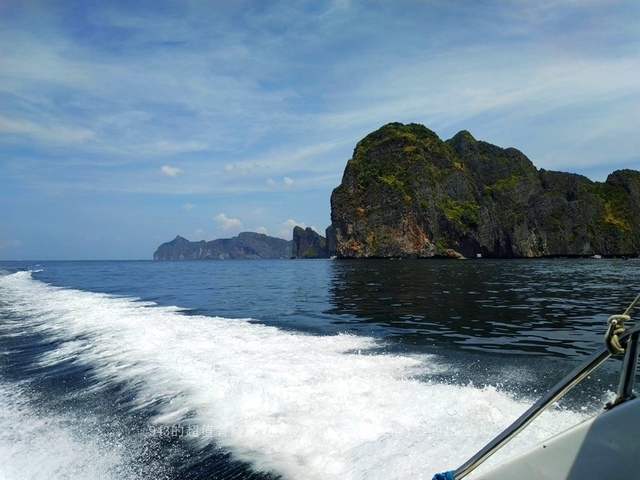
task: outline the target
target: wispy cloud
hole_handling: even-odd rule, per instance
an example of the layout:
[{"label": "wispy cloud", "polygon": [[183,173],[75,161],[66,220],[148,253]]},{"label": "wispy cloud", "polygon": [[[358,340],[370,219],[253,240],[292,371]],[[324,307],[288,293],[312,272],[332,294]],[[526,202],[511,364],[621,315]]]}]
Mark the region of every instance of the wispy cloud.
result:
[{"label": "wispy cloud", "polygon": [[233,231],[234,232],[240,232],[244,228],[242,223],[239,219],[227,217],[226,213],[219,213],[215,218],[216,222],[217,222],[220,229],[225,232]]},{"label": "wispy cloud", "polygon": [[[159,2],[152,8],[141,2],[51,2],[0,2],[0,128],[4,184],[0,201],[15,206],[15,216],[3,218],[2,233],[10,238],[28,238],[33,231],[55,231],[73,238],[69,217],[80,221],[81,205],[99,206],[106,214],[138,208],[134,221],[112,214],[141,245],[160,228],[172,239],[177,225],[185,232],[194,232],[221,207],[243,219],[247,226],[290,238],[293,217],[324,228],[329,222],[329,199],[358,140],[390,121],[421,122],[445,139],[466,128],[478,139],[521,149],[539,167],[587,173],[600,180],[614,167],[637,168],[640,90],[640,60],[639,3],[615,0],[506,2],[371,2],[360,0],[298,2],[285,9],[267,2]],[[168,205],[185,205],[174,217],[163,216],[162,228],[142,221],[166,214]],[[243,222],[220,213],[217,230],[238,228]],[[45,207],[63,202],[77,214],[45,213]],[[258,215],[252,213],[258,205],[265,209]]]},{"label": "wispy cloud", "polygon": [[3,115],[0,115],[0,131],[5,135],[10,137],[15,136],[25,142],[33,141],[48,144],[77,144],[91,139],[95,137],[95,132],[85,128],[81,127],[58,125],[52,125],[44,123],[40,123],[26,119],[10,119]]},{"label": "wispy cloud", "polygon": [[160,173],[165,176],[172,177],[176,177],[184,172],[179,168],[166,165],[165,165],[160,168]]},{"label": "wispy cloud", "polygon": [[[291,238],[294,227],[298,226],[304,229],[310,227],[304,223],[306,222],[300,222],[290,218],[281,224],[277,234],[281,238],[285,238],[289,239]],[[311,229],[317,232],[317,228],[314,226],[310,226]]]}]

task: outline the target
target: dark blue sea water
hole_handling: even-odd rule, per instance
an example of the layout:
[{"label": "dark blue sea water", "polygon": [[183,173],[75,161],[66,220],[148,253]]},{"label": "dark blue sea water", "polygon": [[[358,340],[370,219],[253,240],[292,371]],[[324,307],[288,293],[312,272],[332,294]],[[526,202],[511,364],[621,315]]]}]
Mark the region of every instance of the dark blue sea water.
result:
[{"label": "dark blue sea water", "polygon": [[[296,261],[74,262],[3,262],[0,268],[0,479],[80,478],[111,479],[253,478],[258,479],[430,479],[434,473],[456,468],[522,413],[539,396],[601,345],[608,315],[622,313],[640,290],[640,263],[636,260],[558,260],[507,261],[311,260]],[[616,388],[618,360],[611,359],[604,369],[539,419],[491,462],[523,449],[599,410]]]}]

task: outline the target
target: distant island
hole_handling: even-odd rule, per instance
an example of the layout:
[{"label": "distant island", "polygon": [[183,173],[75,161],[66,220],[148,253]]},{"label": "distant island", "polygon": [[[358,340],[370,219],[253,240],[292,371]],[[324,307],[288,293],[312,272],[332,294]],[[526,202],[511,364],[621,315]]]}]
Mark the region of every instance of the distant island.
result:
[{"label": "distant island", "polygon": [[445,141],[423,125],[391,123],[368,135],[356,145],[352,158],[348,160],[341,183],[331,194],[331,223],[324,238],[312,229],[294,228],[291,241],[246,231],[231,239],[191,242],[179,236],[159,247],[153,257],[158,260],[248,258],[426,258],[516,258],[608,256],[639,256],[640,252],[640,172],[628,169],[613,171],[604,182],[595,182],[581,175],[537,169],[523,153],[514,148],[502,148],[476,139],[466,130]]},{"label": "distant island", "polygon": [[294,227],[293,240],[289,241],[259,233],[249,232],[243,232],[233,238],[192,242],[178,235],[171,241],[160,245],[153,255],[154,260],[243,259],[326,258],[325,239],[310,228]]},{"label": "distant island", "polygon": [[180,236],[176,236],[172,241],[160,245],[154,254],[154,260],[184,260],[207,259],[231,259],[246,258],[250,259],[271,258],[289,258],[291,254],[291,248],[292,242],[286,240],[252,232],[243,232],[234,238],[192,242]]}]

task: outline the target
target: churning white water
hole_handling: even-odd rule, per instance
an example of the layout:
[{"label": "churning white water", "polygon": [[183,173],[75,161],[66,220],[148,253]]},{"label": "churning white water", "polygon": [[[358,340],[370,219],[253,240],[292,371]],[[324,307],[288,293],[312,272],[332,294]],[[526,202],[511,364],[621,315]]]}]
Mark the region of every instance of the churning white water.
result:
[{"label": "churning white water", "polygon": [[[0,276],[4,318],[0,326],[2,335],[42,334],[57,345],[38,357],[39,366],[53,368],[68,361],[91,372],[92,387],[98,391],[111,384],[123,384],[134,399],[129,411],[154,406],[153,417],[129,438],[114,438],[100,428],[100,419],[84,412],[39,410],[30,399],[29,385],[0,382],[0,477],[7,479],[40,478],[140,478],[148,475],[136,464],[149,438],[174,435],[198,445],[215,444],[258,470],[271,471],[290,479],[430,479],[434,473],[456,468],[528,408],[530,404],[492,386],[446,384],[429,377],[451,370],[442,358],[426,355],[392,355],[370,351],[380,345],[372,338],[342,334],[322,336],[291,332],[241,319],[189,315],[177,308],[163,307],[134,299],[54,287],[33,279],[28,271]],[[556,409],[545,414],[499,456],[529,446],[583,418],[581,413]]]}]

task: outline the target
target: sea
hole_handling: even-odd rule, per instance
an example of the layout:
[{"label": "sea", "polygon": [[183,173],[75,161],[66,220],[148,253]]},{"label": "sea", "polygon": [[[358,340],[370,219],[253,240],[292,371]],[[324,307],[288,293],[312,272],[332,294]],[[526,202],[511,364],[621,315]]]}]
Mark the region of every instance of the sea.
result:
[{"label": "sea", "polygon": [[[609,315],[622,313],[640,291],[640,261],[619,259],[457,260],[307,260],[113,261],[0,262],[0,479],[431,479],[435,473],[456,469],[525,411],[534,401],[602,346]],[[481,467],[487,468],[600,411],[616,392],[620,360],[612,358]]]}]

